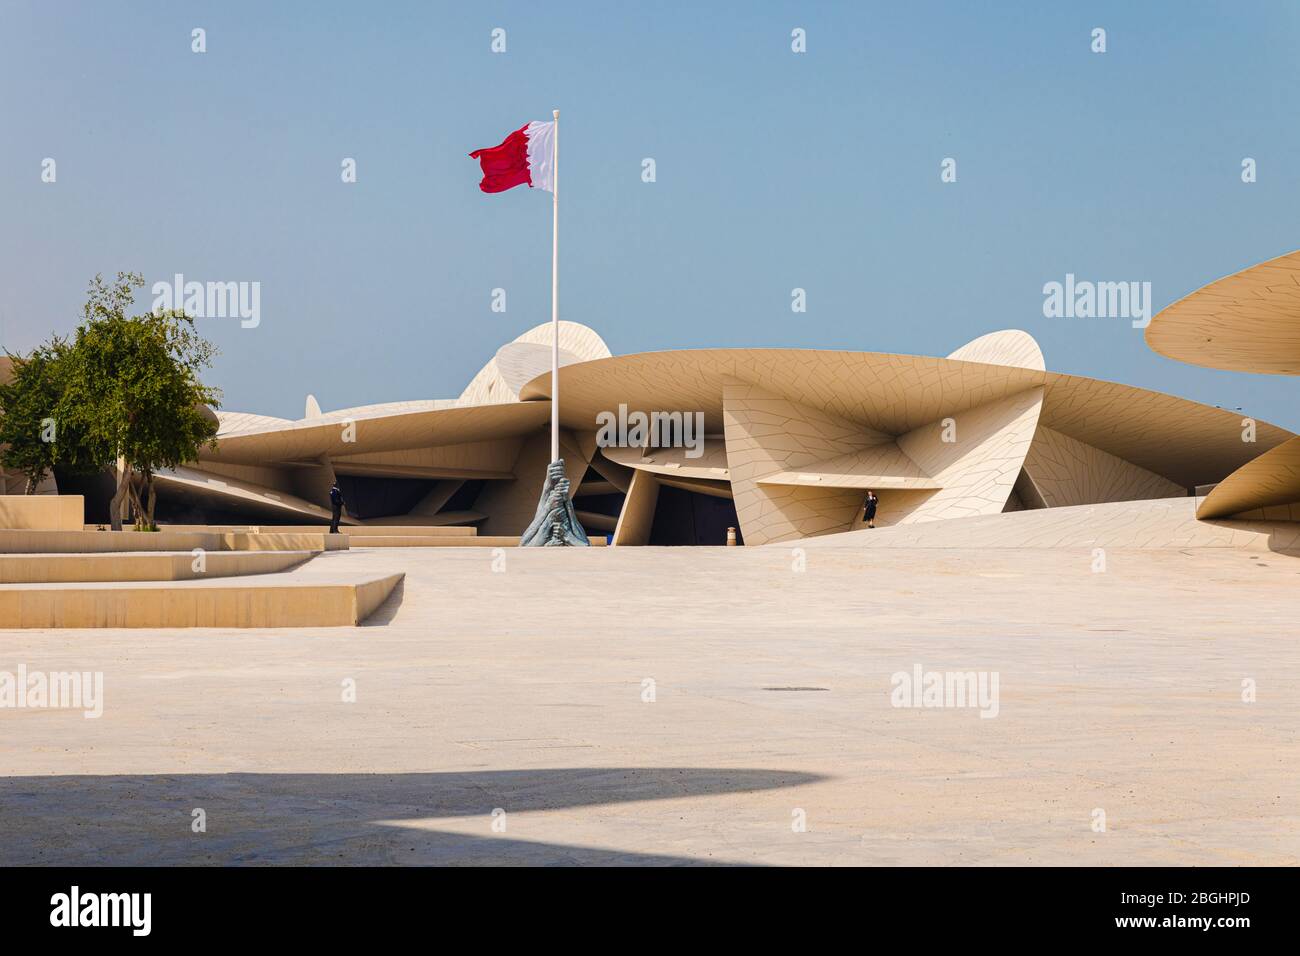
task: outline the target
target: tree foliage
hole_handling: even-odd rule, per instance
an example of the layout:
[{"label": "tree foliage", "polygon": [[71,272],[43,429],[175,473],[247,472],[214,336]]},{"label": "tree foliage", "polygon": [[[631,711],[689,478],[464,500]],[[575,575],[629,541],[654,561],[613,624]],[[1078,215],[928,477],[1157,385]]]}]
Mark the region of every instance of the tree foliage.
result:
[{"label": "tree foliage", "polygon": [[68,350],[66,341],[55,337],[25,356],[7,353],[12,365],[12,376],[9,382],[0,386],[0,446],[0,462],[7,468],[20,472],[26,479],[25,494],[31,494],[56,464],[59,435],[55,413],[62,391],[63,360]]},{"label": "tree foliage", "polygon": [[82,322],[71,341],[55,337],[26,356],[12,356],[14,378],[0,389],[0,443],[6,443],[0,461],[26,475],[29,494],[55,464],[77,472],[97,471],[123,464],[112,508],[113,527],[119,529],[123,501],[129,498],[144,523],[153,526],[154,476],[159,468],[173,468],[196,458],[201,447],[214,441],[218,425],[210,409],[219,403],[220,392],[201,383],[199,373],[210,366],[217,350],[195,330],[194,321],[179,310],[128,317],[136,289],[145,283],[138,274],[120,273],[111,284],[98,275],[91,284]]},{"label": "tree foliage", "polygon": [[121,273],[111,285],[98,275],[92,283],[84,311],[85,321],[77,330],[64,364],[63,387],[56,417],[75,430],[90,456],[108,466],[122,459],[126,465],[113,504],[116,527],[122,496],[129,495],[149,525],[153,526],[154,475],[159,468],[173,468],[196,458],[200,448],[214,440],[218,424],[208,408],[218,405],[220,393],[199,380],[201,370],[210,366],[217,349],[195,331],[194,320],[179,311],[155,312],[129,318],[126,313],[143,278],[137,274]]}]

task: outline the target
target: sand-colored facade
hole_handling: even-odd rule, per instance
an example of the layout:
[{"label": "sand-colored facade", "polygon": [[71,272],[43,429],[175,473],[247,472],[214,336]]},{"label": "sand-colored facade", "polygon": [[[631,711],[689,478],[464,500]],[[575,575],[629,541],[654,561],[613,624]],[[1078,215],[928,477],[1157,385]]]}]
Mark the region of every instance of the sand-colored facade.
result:
[{"label": "sand-colored facade", "polygon": [[[943,358],[862,352],[785,349],[703,349],[613,356],[594,330],[562,323],[560,390],[563,451],[579,516],[592,535],[611,534],[614,544],[686,543],[724,544],[726,526],[735,526],[743,543],[760,545],[859,528],[867,488],[881,496],[877,525],[910,524],[1020,510],[1189,495],[1197,485],[1214,484],[1292,437],[1285,429],[1256,422],[1253,442],[1244,441],[1240,415],[1130,386],[1049,372],[1037,343],[1025,332],[1010,330],[984,335]],[[321,413],[313,398],[298,422],[223,411],[218,445],[190,466],[165,476],[161,496],[194,511],[241,515],[266,522],[324,520],[328,484],[338,478],[353,489],[352,523],[473,525],[484,535],[518,535],[533,514],[546,461],[550,413],[549,326],[539,326],[503,347],[456,399],[388,404]],[[639,412],[700,422],[695,435],[674,424],[667,435],[602,434],[602,423]]]},{"label": "sand-colored facade", "polygon": [[[613,544],[724,544],[730,527],[744,544],[766,544],[860,528],[867,489],[880,496],[877,526],[904,525],[1033,509],[1185,496],[1257,464],[1294,435],[1260,421],[1246,438],[1241,415],[1141,388],[1050,372],[1034,338],[1017,329],[989,333],[942,358],[870,352],[793,349],[700,349],[613,355],[595,331],[564,321],[560,341],[561,442],[577,514],[591,536],[610,535]],[[473,526],[481,536],[517,536],[533,517],[549,453],[551,327],[543,324],[502,347],[455,399],[398,402],[324,412],[310,395],[298,421],[221,410],[218,441],[191,464],[159,475],[160,513],[170,523],[314,524],[328,522],[328,488],[338,479],[348,501],[347,525]],[[1263,506],[1248,494],[1231,498],[1234,514]],[[636,413],[663,428],[635,429]]]},{"label": "sand-colored facade", "polygon": [[[1300,375],[1300,250],[1265,261],[1217,280],[1189,294],[1156,315],[1145,333],[1148,346],[1166,357],[1201,366],[1266,374]],[[1205,497],[1196,514],[1204,519],[1234,516],[1259,520],[1300,520],[1300,439],[1292,439],[1280,446],[1270,448],[1229,475]]]}]

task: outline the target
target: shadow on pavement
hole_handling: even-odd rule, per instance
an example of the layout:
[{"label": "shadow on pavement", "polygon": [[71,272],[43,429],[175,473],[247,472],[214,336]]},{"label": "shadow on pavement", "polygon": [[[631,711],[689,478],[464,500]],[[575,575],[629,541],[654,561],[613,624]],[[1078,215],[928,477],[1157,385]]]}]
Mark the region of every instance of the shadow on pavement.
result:
[{"label": "shadow on pavement", "polygon": [[[578,865],[685,865],[729,862],[712,858],[608,850],[530,840],[527,818],[514,815],[543,810],[577,810],[633,802],[740,793],[797,786],[825,779],[819,775],[781,770],[692,768],[556,768],[532,770],[382,774],[228,774],[23,776],[0,779],[0,865]],[[438,830],[450,819],[481,817],[481,834]],[[507,833],[492,833],[492,813],[497,807],[506,811]],[[206,814],[206,833],[191,830],[196,807]],[[403,821],[424,821],[419,828],[402,825]]]}]

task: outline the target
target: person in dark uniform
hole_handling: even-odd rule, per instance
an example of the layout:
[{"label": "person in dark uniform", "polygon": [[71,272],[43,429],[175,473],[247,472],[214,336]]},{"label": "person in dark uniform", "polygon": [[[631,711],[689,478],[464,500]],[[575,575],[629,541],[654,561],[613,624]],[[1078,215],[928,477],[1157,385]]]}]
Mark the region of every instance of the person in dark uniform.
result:
[{"label": "person in dark uniform", "polygon": [[336,480],[332,484],[329,494],[332,512],[332,519],[330,527],[330,533],[338,533],[341,514],[344,504],[344,500]]},{"label": "person in dark uniform", "polygon": [[874,517],[875,519],[878,503],[878,498],[873,491],[868,490],[864,505],[864,520],[868,528],[874,528]]}]

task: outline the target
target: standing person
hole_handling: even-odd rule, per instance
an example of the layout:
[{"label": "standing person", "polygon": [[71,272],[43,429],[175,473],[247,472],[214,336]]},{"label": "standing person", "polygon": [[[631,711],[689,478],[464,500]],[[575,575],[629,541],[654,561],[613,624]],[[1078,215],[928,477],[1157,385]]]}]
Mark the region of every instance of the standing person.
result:
[{"label": "standing person", "polygon": [[875,519],[878,503],[878,498],[872,490],[868,490],[864,505],[864,514],[863,516],[868,528],[874,528],[874,517]]},{"label": "standing person", "polygon": [[330,534],[336,534],[339,530],[339,525],[342,509],[344,505],[344,500],[336,480],[332,484],[329,494],[332,512],[332,519],[330,527]]}]

